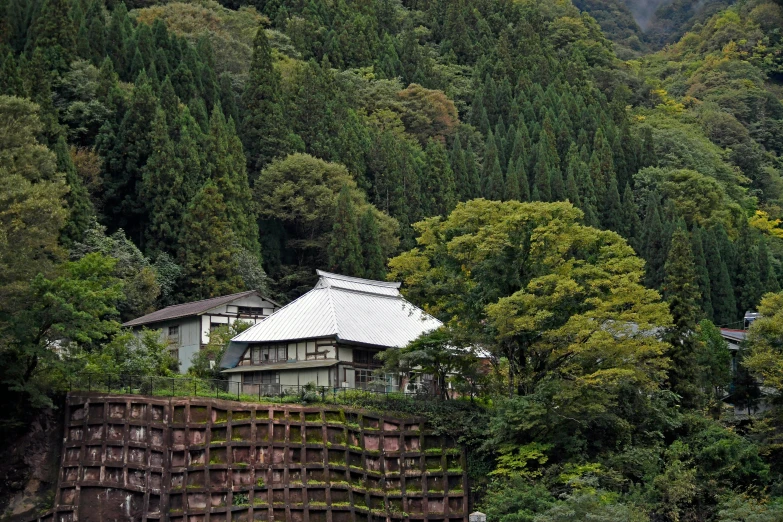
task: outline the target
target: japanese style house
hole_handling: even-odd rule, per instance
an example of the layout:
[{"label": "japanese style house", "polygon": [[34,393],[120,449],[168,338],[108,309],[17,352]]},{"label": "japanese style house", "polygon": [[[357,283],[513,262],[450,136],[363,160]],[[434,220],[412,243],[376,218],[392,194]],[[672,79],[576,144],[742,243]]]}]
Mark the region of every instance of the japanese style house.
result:
[{"label": "japanese style house", "polygon": [[179,362],[179,369],[184,374],[190,366],[193,356],[209,342],[210,332],[216,328],[239,321],[255,324],[264,320],[280,307],[277,303],[253,290],[239,293],[170,306],[122,324],[138,335],[144,329],[158,330],[162,340],[167,342],[173,355]]},{"label": "japanese style house", "polygon": [[442,323],[404,299],[399,292],[400,283],[368,280],[318,271],[319,280],[313,289],[280,309],[263,321],[241,333],[232,340],[221,361],[222,370],[246,394],[275,394],[289,386],[313,384],[317,386],[352,388],[382,387],[389,391],[399,390],[398,376],[388,376],[379,384],[373,374],[382,364],[374,357],[380,351],[403,347],[423,334],[439,328]]}]

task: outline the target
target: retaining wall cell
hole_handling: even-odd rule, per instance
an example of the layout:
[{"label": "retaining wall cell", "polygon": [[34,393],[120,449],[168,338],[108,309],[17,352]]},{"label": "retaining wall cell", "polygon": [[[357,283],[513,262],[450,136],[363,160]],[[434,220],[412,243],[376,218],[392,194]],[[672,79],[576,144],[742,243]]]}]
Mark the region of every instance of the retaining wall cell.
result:
[{"label": "retaining wall cell", "polygon": [[444,438],[427,432],[426,421],[336,407],[254,404],[199,398],[165,398],[75,392],[68,396],[60,478],[52,511],[37,518],[37,522],[244,522],[267,521],[322,522],[417,521],[428,522],[467,521],[468,507],[464,451],[448,446]]}]

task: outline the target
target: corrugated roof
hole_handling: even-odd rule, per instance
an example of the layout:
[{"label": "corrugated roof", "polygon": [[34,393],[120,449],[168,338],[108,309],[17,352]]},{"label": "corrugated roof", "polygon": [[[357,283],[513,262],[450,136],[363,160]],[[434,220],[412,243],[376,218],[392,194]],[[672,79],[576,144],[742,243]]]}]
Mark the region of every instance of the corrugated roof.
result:
[{"label": "corrugated roof", "polygon": [[389,348],[405,346],[423,334],[439,328],[442,323],[406,300],[399,293],[399,284],[353,278],[317,271],[321,279],[312,290],[277,311],[262,322],[244,331],[233,339],[221,362],[222,368],[232,368],[236,366],[247,345],[253,343],[292,341],[317,338],[332,337],[344,342]]},{"label": "corrugated roof", "polygon": [[398,282],[388,282],[371,280],[340,275],[317,270],[320,279],[314,288],[328,288],[326,287],[362,292],[377,295],[396,296],[400,296],[399,287],[402,285]]},{"label": "corrugated roof", "polygon": [[259,294],[254,290],[242,292],[218,297],[170,306],[127,322],[122,325],[126,327],[137,326],[201,314],[221,305],[226,304],[234,300],[251,295],[256,294],[278,307],[279,305],[270,299]]},{"label": "corrugated roof", "polygon": [[222,373],[231,373],[253,371],[274,371],[283,369],[287,370],[294,369],[305,369],[327,367],[337,365],[340,361],[333,359],[329,360],[318,360],[302,361],[278,363],[250,366],[240,366],[226,370]]}]

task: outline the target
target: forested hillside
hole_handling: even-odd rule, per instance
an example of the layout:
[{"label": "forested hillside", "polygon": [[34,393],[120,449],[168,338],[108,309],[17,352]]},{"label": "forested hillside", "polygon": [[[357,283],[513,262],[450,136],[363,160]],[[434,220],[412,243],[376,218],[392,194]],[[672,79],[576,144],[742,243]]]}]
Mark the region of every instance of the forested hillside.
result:
[{"label": "forested hillside", "polygon": [[[513,293],[533,280],[543,288],[580,266],[615,259],[625,268],[594,285],[641,299],[612,303],[603,312],[674,332],[666,339],[678,347],[698,329],[700,346],[713,349],[721,343],[713,325],[737,327],[767,292],[780,292],[783,274],[783,6],[776,0],[716,2],[695,13],[687,1],[660,6],[642,32],[630,6],[592,0],[508,0],[185,0],[0,0],[0,331],[3,399],[16,414],[48,404],[47,393],[60,388],[53,369],[78,368],[127,354],[119,322],[171,304],[255,288],[286,303],[312,286],[316,267],[368,278],[403,277],[414,300],[462,328],[472,325],[505,363],[511,398],[491,414],[490,434],[473,434],[470,443],[491,439],[477,451],[475,476],[494,520],[568,520],[568,508],[613,520],[730,520],[780,520],[767,503],[782,492],[778,437],[717,423],[715,390],[728,384],[709,354],[697,363],[685,348],[665,356],[641,342],[642,371],[592,337],[593,365],[612,360],[610,394],[560,384],[589,378],[548,352],[534,371],[509,346],[528,335],[523,318],[542,307],[535,328],[548,330],[548,321],[580,313],[578,305],[518,302]],[[540,243],[571,262],[559,272],[517,245],[530,231],[495,237],[496,217],[505,213],[534,228],[551,222],[561,243]],[[483,260],[457,255],[447,241],[471,233],[481,253],[506,244],[509,250]],[[544,405],[566,400],[562,418]],[[476,302],[469,310],[454,304],[467,295]],[[168,363],[156,359],[147,368],[157,372]],[[477,480],[491,470],[498,481]]]}]

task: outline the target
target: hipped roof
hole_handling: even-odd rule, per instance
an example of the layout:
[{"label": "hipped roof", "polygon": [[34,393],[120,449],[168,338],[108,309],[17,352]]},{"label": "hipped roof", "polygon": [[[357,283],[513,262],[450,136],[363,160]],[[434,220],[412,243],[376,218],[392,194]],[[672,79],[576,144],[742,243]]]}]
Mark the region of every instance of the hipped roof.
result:
[{"label": "hipped roof", "polygon": [[248,343],[267,343],[322,338],[333,338],[346,343],[388,348],[403,347],[420,336],[440,327],[442,323],[403,298],[399,291],[400,284],[356,278],[325,272],[318,270],[319,280],[313,289],[294,301],[278,310],[264,321],[241,333],[233,339],[221,362],[223,369],[236,367]]}]

